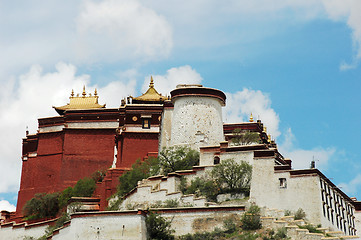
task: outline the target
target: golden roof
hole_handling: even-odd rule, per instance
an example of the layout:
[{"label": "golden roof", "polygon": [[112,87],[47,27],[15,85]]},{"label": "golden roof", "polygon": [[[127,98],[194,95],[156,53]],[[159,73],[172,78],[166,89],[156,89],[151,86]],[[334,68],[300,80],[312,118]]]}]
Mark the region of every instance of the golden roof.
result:
[{"label": "golden roof", "polygon": [[70,98],[69,96],[70,102],[66,105],[59,107],[53,107],[61,116],[66,110],[77,109],[94,109],[105,108],[105,104],[103,105],[98,104],[98,100],[99,96],[97,94],[97,89],[95,89],[94,94],[89,93],[89,96],[86,96],[85,85],[83,88],[82,96],[78,96],[80,95],[78,93],[77,96],[74,96],[74,91],[72,90]]},{"label": "golden roof", "polygon": [[254,122],[253,116],[252,112],[250,116],[249,122]]},{"label": "golden roof", "polygon": [[149,102],[162,102],[166,100],[168,98],[164,96],[163,96],[157,92],[155,88],[154,87],[154,83],[152,75],[151,78],[149,86],[149,89],[142,95],[138,97],[133,98],[133,102],[139,102],[137,101],[144,102],[142,101]]}]

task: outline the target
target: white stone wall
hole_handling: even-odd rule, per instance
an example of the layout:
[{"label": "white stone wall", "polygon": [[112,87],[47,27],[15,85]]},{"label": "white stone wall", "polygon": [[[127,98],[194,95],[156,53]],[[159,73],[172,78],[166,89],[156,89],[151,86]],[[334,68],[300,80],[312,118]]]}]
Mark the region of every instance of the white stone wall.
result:
[{"label": "white stone wall", "polygon": [[48,225],[43,225],[41,226],[35,226],[30,228],[20,227],[19,228],[7,227],[3,228],[2,226],[0,229],[0,239],[3,240],[22,240],[27,237],[29,238],[32,237],[35,239],[39,238],[45,234],[45,229],[46,229]]},{"label": "white stone wall", "polygon": [[243,151],[241,152],[229,152],[221,153],[220,158],[221,162],[228,159],[234,159],[235,161],[235,162],[239,163],[242,161],[244,161],[251,165],[253,165],[253,158],[254,154],[253,151]]},{"label": "white stone wall", "polygon": [[120,124],[116,121],[107,121],[102,122],[79,122],[67,123],[69,129],[70,128],[97,128],[95,129],[104,128],[117,128],[119,125]]},{"label": "white stone wall", "polygon": [[70,226],[60,230],[58,234],[55,235],[51,238],[54,240],[62,240],[66,239],[79,240],[111,240],[146,240],[146,236],[145,217],[142,215],[134,213],[130,214],[124,214],[120,215],[112,214],[97,214],[86,216],[80,217],[72,218]]},{"label": "white stone wall", "polygon": [[161,152],[163,148],[167,148],[170,147],[171,135],[171,128],[172,122],[173,108],[164,108],[162,115],[162,118],[160,127],[159,146],[159,152]]},{"label": "white stone wall", "polygon": [[201,146],[217,145],[224,140],[223,131],[222,113],[221,104],[219,100],[209,97],[188,97],[180,97],[175,100],[171,128],[171,145],[185,145],[194,148],[198,148]]},{"label": "white stone wall", "polygon": [[41,127],[40,126],[39,131],[40,133],[49,132],[53,132],[62,131],[64,127],[64,125],[57,125],[57,126]]},{"label": "white stone wall", "polygon": [[[282,210],[286,210],[297,211],[300,207],[307,213],[307,218],[311,223],[318,224],[321,222],[321,201],[320,194],[319,177],[317,176],[290,177],[289,171],[275,174],[274,169],[274,158],[255,158],[253,166],[252,179],[250,195],[250,201],[255,203],[261,207],[274,208]],[[280,187],[280,178],[286,178],[287,187],[285,188]]]},{"label": "white stone wall", "polygon": [[[176,212],[162,213],[161,216],[167,219],[172,221],[171,224],[172,227],[175,231],[175,235],[178,236],[184,235],[189,233],[193,234],[197,232],[201,232],[214,231],[215,227],[222,228],[225,219],[232,217],[238,219],[240,219],[244,212],[245,211],[239,211],[235,210],[233,211],[194,211],[184,212],[178,211]],[[204,209],[207,210],[207,208]]]}]

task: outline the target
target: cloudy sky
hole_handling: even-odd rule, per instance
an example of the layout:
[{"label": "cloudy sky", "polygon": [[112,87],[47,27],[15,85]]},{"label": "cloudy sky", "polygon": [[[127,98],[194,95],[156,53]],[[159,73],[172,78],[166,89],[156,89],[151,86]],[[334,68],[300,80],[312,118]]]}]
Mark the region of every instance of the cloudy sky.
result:
[{"label": "cloudy sky", "polygon": [[267,126],[268,131],[277,142],[281,153],[293,160],[294,168],[306,168],[314,158],[316,165],[346,193],[361,199],[361,151],[359,146],[361,130],[361,2],[357,0],[232,0],[219,1],[211,0],[176,1],[154,0],[75,0],[31,1],[0,1],[0,142],[0,167],[0,209],[13,210],[19,186],[21,167],[21,140],[25,135],[26,127],[33,133],[37,128],[37,118],[57,115],[52,107],[66,104],[71,91],[81,92],[83,84],[91,91],[98,87],[101,103],[106,103],[108,107],[118,107],[121,99],[129,95],[137,96],[146,90],[152,74],[157,88],[164,96],[179,83],[200,83],[206,86],[223,90],[227,95],[227,106],[224,110],[224,122],[246,122],[251,112]]}]

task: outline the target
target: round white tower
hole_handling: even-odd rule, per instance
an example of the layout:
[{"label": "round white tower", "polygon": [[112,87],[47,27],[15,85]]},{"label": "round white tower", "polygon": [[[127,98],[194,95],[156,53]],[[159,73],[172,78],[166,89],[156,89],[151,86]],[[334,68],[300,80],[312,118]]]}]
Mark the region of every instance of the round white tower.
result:
[{"label": "round white tower", "polygon": [[201,85],[178,85],[176,89],[171,92],[171,98],[174,105],[171,127],[171,136],[170,143],[171,146],[180,145],[186,145],[196,149],[202,146],[219,145],[220,142],[224,140],[222,116],[222,108],[225,104],[226,96],[222,91],[210,88],[206,88]]}]

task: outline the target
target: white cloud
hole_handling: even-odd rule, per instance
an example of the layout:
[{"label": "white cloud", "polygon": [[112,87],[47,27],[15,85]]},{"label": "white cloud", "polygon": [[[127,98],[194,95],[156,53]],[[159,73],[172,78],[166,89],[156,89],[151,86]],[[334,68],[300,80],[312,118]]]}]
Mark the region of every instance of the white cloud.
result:
[{"label": "white cloud", "polygon": [[342,189],[341,190],[348,194],[352,196],[356,196],[360,187],[361,187],[361,174],[359,174],[349,182],[347,183],[342,183],[338,184],[338,187]]},{"label": "white cloud", "polygon": [[[201,84],[202,78],[199,73],[188,65],[176,67],[169,69],[165,75],[154,75],[153,77],[156,90],[163,95],[170,95],[170,91],[176,88],[176,85],[181,84]],[[149,86],[150,76],[147,76],[144,81],[142,88],[143,94],[147,90]]]},{"label": "white cloud", "polygon": [[172,47],[172,30],[165,18],[151,9],[144,6],[135,0],[128,0],[118,1],[114,0],[94,1],[86,0],[80,13],[77,19],[78,42],[76,50],[82,60],[99,61],[113,61],[118,59],[129,60],[135,57],[143,57],[149,59],[166,57],[169,53]]},{"label": "white cloud", "polygon": [[310,150],[297,148],[294,146],[294,142],[296,139],[291,130],[290,127],[284,135],[285,139],[283,143],[279,144],[279,151],[283,156],[292,160],[292,168],[297,169],[309,168],[312,160],[315,160],[316,168],[322,169],[326,169],[328,162],[332,156],[336,153],[336,149],[331,147],[328,148],[316,147]]},{"label": "white cloud", "polygon": [[352,36],[353,44],[355,51],[355,58],[351,64],[341,63],[340,68],[342,70],[346,70],[354,68],[357,64],[359,59],[361,59],[361,1],[357,0],[346,0],[342,1],[336,0],[322,0],[323,3],[329,18],[335,21],[345,21],[352,31]]},{"label": "white cloud", "polygon": [[271,106],[271,100],[267,94],[265,94],[259,90],[252,90],[245,88],[243,90],[235,93],[226,93],[227,97],[227,101],[226,106],[223,111],[224,115],[224,121],[227,123],[236,123],[241,122],[248,121],[251,113],[252,113],[255,120],[259,119],[263,122],[265,127],[267,127],[267,132],[271,134],[274,139],[280,135],[279,124],[280,120],[278,115]]},{"label": "white cloud", "polygon": [[[2,167],[2,173],[0,176],[0,192],[13,191],[17,191],[20,177],[21,167],[21,139],[25,134],[25,129],[28,125],[31,133],[35,132],[37,128],[37,121],[38,117],[56,116],[57,114],[51,106],[62,106],[69,102],[69,97],[72,88],[77,93],[81,93],[83,85],[87,85],[87,90],[94,91],[95,85],[90,85],[90,77],[87,75],[76,76],[76,67],[70,64],[58,63],[54,72],[44,73],[40,65],[33,65],[28,72],[15,79],[4,88],[0,90],[1,95],[6,92],[7,98],[0,98],[0,110],[2,113],[0,116],[0,141],[7,144],[0,145],[0,151],[2,155],[0,159],[0,164]],[[98,89],[99,99],[99,103],[108,103],[108,106],[118,107],[120,104],[120,99],[128,94],[135,92],[135,79],[131,79],[131,74],[127,73],[123,75],[129,77],[118,81],[112,82],[105,86]]]},{"label": "white cloud", "polygon": [[5,210],[11,212],[15,211],[16,209],[16,207],[8,202],[9,201],[4,200],[0,200],[0,211]]}]

